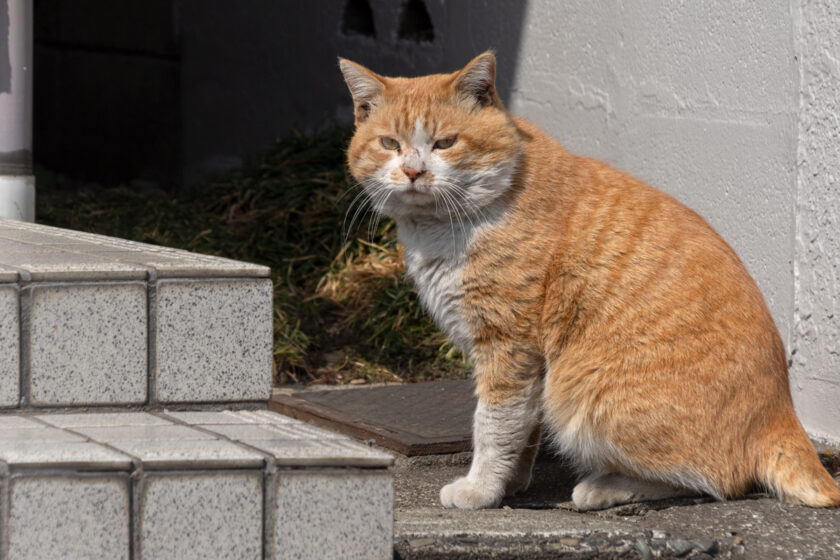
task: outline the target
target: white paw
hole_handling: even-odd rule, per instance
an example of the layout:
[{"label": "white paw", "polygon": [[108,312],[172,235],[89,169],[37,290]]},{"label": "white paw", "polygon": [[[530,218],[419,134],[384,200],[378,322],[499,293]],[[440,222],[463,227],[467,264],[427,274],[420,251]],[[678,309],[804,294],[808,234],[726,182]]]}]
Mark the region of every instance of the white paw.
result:
[{"label": "white paw", "polygon": [[443,506],[447,508],[472,509],[481,509],[497,507],[501,501],[502,496],[501,493],[471,480],[466,477],[462,477],[443,487],[440,492],[440,500]]},{"label": "white paw", "polygon": [[633,501],[634,496],[631,491],[624,489],[612,487],[605,485],[598,479],[585,479],[575,486],[572,495],[572,500],[579,511],[585,511],[609,508],[614,505],[627,503]]}]

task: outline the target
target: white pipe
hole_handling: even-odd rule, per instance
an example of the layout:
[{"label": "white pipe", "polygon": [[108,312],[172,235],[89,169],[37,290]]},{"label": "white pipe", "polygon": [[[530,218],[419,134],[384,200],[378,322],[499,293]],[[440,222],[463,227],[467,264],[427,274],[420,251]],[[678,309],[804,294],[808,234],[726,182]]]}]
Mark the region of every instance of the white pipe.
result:
[{"label": "white pipe", "polygon": [[24,221],[33,222],[35,218],[35,179],[33,175],[0,175],[0,216]]},{"label": "white pipe", "polygon": [[0,216],[34,222],[35,212],[35,181],[32,169],[32,63],[33,41],[33,0],[0,0]]}]

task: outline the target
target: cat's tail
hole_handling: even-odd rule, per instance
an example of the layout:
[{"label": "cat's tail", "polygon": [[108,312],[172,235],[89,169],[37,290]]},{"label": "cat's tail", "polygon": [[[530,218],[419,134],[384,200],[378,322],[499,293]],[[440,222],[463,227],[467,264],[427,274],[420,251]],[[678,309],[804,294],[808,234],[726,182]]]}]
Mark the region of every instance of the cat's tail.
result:
[{"label": "cat's tail", "polygon": [[796,426],[790,426],[780,434],[777,430],[771,437],[764,440],[763,449],[758,456],[764,458],[758,462],[758,478],[783,501],[815,507],[840,507],[840,490],[832,477],[822,465],[810,441],[801,425],[796,420]]}]

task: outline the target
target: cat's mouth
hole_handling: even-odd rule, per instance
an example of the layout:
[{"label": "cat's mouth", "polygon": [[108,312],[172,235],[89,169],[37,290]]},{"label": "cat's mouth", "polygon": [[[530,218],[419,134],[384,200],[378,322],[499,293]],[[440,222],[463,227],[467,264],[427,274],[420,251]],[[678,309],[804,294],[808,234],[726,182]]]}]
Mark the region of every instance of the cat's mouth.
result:
[{"label": "cat's mouth", "polygon": [[396,187],[396,191],[403,200],[412,204],[425,204],[434,200],[434,196],[431,192],[431,187],[426,185],[409,184]]}]

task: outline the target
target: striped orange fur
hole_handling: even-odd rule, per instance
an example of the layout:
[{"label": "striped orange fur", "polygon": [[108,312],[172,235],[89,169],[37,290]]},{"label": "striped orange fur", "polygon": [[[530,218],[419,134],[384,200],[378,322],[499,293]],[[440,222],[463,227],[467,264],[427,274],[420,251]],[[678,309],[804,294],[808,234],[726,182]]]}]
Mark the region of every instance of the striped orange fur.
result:
[{"label": "striped orange fur", "polygon": [[408,275],[416,282],[423,305],[473,360],[479,405],[474,424],[474,459],[469,474],[441,490],[445,507],[494,507],[505,494],[527,488],[540,429],[586,474],[572,496],[580,510],[701,491],[722,499],[741,496],[757,483],[770,489],[783,500],[815,506],[840,506],[840,491],[820,462],[793,410],[784,347],[760,291],[733,250],[701,217],[671,197],[599,161],[574,156],[532,124],[509,115],[495,91],[495,57],[485,52],[458,72],[414,78],[387,78],[346,60],[340,62],[356,107],[356,131],[348,149],[348,165],[379,211],[395,218],[405,249]]}]

